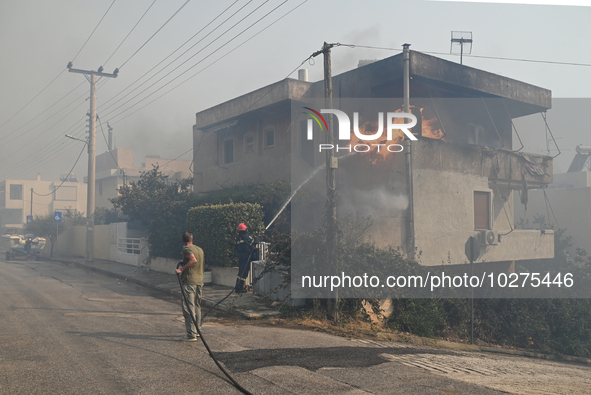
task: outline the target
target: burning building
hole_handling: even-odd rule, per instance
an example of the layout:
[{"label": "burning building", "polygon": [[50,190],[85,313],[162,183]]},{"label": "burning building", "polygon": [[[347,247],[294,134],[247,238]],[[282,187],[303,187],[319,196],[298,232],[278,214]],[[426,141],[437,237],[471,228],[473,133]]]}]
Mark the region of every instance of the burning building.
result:
[{"label": "burning building", "polygon": [[[468,262],[463,248],[469,236],[477,236],[482,246],[480,260],[507,271],[518,260],[553,257],[554,236],[551,231],[515,229],[513,217],[513,191],[545,187],[552,182],[552,159],[546,156],[524,153],[513,142],[514,127],[512,119],[544,111],[551,107],[551,91],[536,86],[413,51],[408,51],[409,110],[417,122],[410,130],[415,139],[411,141],[400,126],[406,122],[403,116],[404,53],[383,59],[333,77],[333,105],[349,117],[352,130],[342,131],[334,128],[335,136],[342,132],[348,132],[351,140],[337,140],[334,148],[339,216],[372,216],[372,226],[368,237],[380,247],[398,247],[408,256],[419,260],[423,265],[462,264]],[[197,113],[194,128],[195,193],[205,192],[231,185],[291,180],[294,189],[310,178],[305,187],[316,200],[292,212],[292,229],[311,230],[321,222],[326,184],[322,176],[310,176],[324,169],[327,154],[322,150],[328,125],[311,117],[311,109],[321,115],[324,108],[324,82],[286,79]]]}]

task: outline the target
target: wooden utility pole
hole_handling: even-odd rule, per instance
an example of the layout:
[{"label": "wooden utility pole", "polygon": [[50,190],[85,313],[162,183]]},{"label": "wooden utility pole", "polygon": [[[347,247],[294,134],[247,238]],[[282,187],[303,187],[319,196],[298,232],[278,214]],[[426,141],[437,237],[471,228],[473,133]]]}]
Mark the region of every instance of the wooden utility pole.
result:
[{"label": "wooden utility pole", "polygon": [[88,149],[88,168],[87,201],[87,220],[86,247],[85,262],[92,262],[94,259],[94,222],[95,200],[96,147],[96,76],[103,77],[116,78],[118,74],[119,70],[116,68],[112,74],[103,73],[103,66],[99,67],[98,71],[72,69],[72,62],[69,62],[67,67],[70,72],[84,74],[87,79],[90,83],[90,111]]}]

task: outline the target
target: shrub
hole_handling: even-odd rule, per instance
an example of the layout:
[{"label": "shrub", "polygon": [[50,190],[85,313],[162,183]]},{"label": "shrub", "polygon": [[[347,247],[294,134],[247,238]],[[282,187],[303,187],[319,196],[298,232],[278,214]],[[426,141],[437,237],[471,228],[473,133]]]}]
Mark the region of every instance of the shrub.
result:
[{"label": "shrub", "polygon": [[263,213],[260,205],[247,203],[234,203],[230,204],[195,207],[188,210],[186,224],[189,231],[193,233],[194,243],[204,250],[206,265],[211,266],[237,266],[237,256],[234,245],[238,233],[237,228],[238,224],[243,223],[247,225],[250,234],[254,237],[264,231],[263,218]]}]

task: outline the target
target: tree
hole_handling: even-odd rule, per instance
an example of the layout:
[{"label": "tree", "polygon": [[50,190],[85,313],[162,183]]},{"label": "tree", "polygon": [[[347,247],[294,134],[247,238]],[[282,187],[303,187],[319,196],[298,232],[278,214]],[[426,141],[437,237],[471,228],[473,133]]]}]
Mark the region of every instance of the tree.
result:
[{"label": "tree", "polygon": [[192,179],[186,179],[179,181],[169,181],[167,176],[160,172],[158,167],[154,167],[151,171],[143,172],[140,179],[136,182],[132,182],[119,188],[119,196],[110,200],[116,208],[120,208],[124,215],[128,216],[131,221],[139,220],[147,227],[149,234],[149,240],[151,247],[151,256],[177,257],[180,250],[180,236],[184,230],[186,217],[192,195],[191,187]]},{"label": "tree", "polygon": [[39,237],[45,237],[50,241],[51,245],[50,257],[52,258],[53,256],[54,245],[59,235],[63,233],[69,226],[84,224],[85,220],[82,213],[70,211],[66,211],[60,224],[56,223],[54,218],[54,214],[48,214],[44,216],[40,216],[36,215],[31,223],[28,223],[25,228],[27,232]]}]

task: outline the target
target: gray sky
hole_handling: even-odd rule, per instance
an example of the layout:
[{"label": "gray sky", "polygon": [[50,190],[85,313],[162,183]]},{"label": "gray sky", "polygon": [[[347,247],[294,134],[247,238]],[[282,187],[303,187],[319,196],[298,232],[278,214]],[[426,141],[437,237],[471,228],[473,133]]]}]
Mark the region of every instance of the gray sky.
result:
[{"label": "gray sky", "polygon": [[[191,148],[194,113],[284,78],[325,41],[400,49],[403,43],[410,43],[413,50],[448,54],[450,50],[450,31],[473,31],[472,55],[591,64],[591,52],[586,47],[591,38],[591,7],[524,5],[431,1],[328,1],[310,0],[253,38],[259,32],[300,4],[304,0],[255,0],[191,1],[136,54],[131,57],[187,0],[156,0],[143,19],[115,53],[116,49],[154,0],[98,0],[92,1],[54,0],[0,1],[0,178],[34,178],[39,171],[43,179],[52,180],[70,171],[84,144],[63,137],[66,132],[85,139],[89,85],[82,74],[67,73],[66,64],[73,59],[75,68],[96,70],[101,64],[109,74],[119,66],[119,78],[100,81],[97,112],[107,133],[107,121],[113,126],[117,146],[135,149],[137,166],[149,154],[173,159]],[[555,98],[591,98],[591,67],[465,57],[464,64],[551,89]],[[585,124],[590,101],[577,100],[571,114],[548,115],[551,128],[565,152],[555,162],[556,171],[566,171],[576,144],[591,144],[591,134]],[[379,59],[394,55],[397,51],[343,47],[333,49],[333,72],[337,74],[355,67],[360,59]],[[546,152],[545,131],[523,130],[529,152]],[[320,59],[315,65],[306,64],[312,81],[322,78],[322,63]],[[84,152],[74,170],[80,179],[86,174],[87,156]],[[168,59],[164,59],[231,5],[227,11]],[[99,126],[97,130],[97,153],[105,152],[106,146]],[[112,3],[111,8],[88,42],[84,43]],[[179,60],[152,77],[186,50]],[[436,55],[448,60],[459,61],[457,56]],[[181,159],[192,159],[189,151]],[[235,16],[218,28],[235,11]],[[153,71],[140,78],[162,61]]]}]

